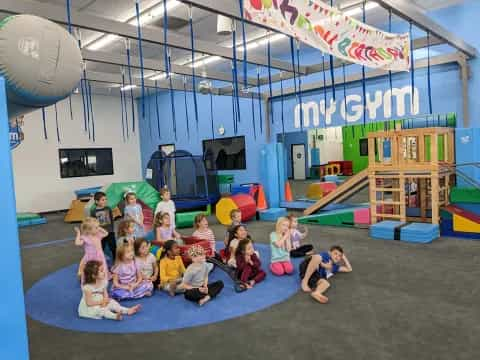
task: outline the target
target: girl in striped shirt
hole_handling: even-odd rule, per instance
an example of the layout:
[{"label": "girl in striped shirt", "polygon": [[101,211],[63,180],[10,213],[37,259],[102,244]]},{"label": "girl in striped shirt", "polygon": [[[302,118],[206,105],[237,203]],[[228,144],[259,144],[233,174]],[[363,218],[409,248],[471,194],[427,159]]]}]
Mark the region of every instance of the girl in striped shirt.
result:
[{"label": "girl in striped shirt", "polygon": [[198,214],[195,218],[194,224],[195,230],[192,236],[204,240],[208,240],[213,254],[215,253],[215,236],[213,232],[209,227],[208,221],[206,215],[202,214]]}]

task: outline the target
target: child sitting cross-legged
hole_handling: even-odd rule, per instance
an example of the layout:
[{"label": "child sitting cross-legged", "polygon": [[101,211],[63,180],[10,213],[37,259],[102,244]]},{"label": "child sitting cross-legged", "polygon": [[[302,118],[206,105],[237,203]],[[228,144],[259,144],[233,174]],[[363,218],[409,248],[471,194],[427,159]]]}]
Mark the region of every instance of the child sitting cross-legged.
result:
[{"label": "child sitting cross-legged", "polygon": [[346,273],[352,271],[352,266],[340,246],[332,246],[328,252],[323,252],[318,255],[314,255],[305,259],[300,265],[300,276],[302,280],[301,285],[303,292],[311,292],[311,296],[317,301],[321,303],[328,303],[328,298],[322,294],[330,287],[330,283],[327,280],[337,272],[342,272]]},{"label": "child sitting cross-legged", "polygon": [[89,260],[84,267],[84,277],[85,281],[82,287],[82,297],[78,307],[78,312],[79,316],[84,318],[99,319],[105,318],[115,320],[122,320],[122,314],[134,315],[139,310],[141,306],[137,305],[130,308],[121,306],[118,302],[110,298],[109,298],[107,290],[108,282],[106,275],[106,270],[102,262],[94,260]]},{"label": "child sitting cross-legged", "polygon": [[298,221],[297,217],[293,215],[286,216],[289,221],[290,233],[291,244],[292,248],[290,252],[291,257],[303,257],[307,255],[313,255],[313,246],[309,244],[301,244],[301,241],[305,239],[308,233],[308,228],[305,227],[305,231],[301,232],[298,228]]},{"label": "child sitting cross-legged", "polygon": [[135,240],[134,247],[136,257],[135,258],[135,263],[137,268],[143,276],[143,280],[156,284],[158,279],[158,270],[157,261],[154,255],[149,252],[150,246],[146,240],[141,238]]},{"label": "child sitting cross-legged", "polygon": [[188,249],[188,254],[191,258],[192,262],[188,267],[184,275],[182,285],[185,290],[185,294],[184,295],[187,300],[198,303],[201,306],[218,295],[222,290],[224,286],[223,281],[216,281],[208,284],[208,275],[214,264],[206,263],[205,249],[198,245],[193,245]]},{"label": "child sitting cross-legged", "polygon": [[113,284],[111,292],[113,298],[117,300],[134,299],[152,295],[153,285],[151,281],[144,280],[142,273],[137,267],[134,258],[134,252],[131,246],[126,245],[117,249],[117,258],[116,263],[112,270],[113,274]]},{"label": "child sitting cross-legged", "polygon": [[271,254],[271,261],[270,268],[273,274],[279,276],[286,274],[290,275],[295,271],[290,260],[290,255],[291,245],[290,241],[289,220],[284,217],[277,218],[276,231],[270,234]]},{"label": "child sitting cross-legged", "polygon": [[236,261],[236,252],[239,242],[245,239],[249,239],[250,238],[246,229],[244,225],[235,225],[230,232],[229,239],[226,247],[223,253],[225,257],[225,262],[230,266],[234,268],[238,267],[237,266]]},{"label": "child sitting cross-legged", "polygon": [[183,274],[185,273],[185,269],[183,261],[180,255],[180,246],[173,240],[169,240],[165,242],[160,260],[160,281],[161,279],[160,287],[172,296],[178,293],[183,293],[185,290],[182,283],[183,279]]},{"label": "child sitting cross-legged", "polygon": [[261,269],[261,262],[254,249],[252,240],[249,238],[245,238],[239,242],[238,246],[236,250],[236,255],[237,275],[239,280],[249,288],[251,288],[256,284],[262,281],[266,277],[266,273]]}]

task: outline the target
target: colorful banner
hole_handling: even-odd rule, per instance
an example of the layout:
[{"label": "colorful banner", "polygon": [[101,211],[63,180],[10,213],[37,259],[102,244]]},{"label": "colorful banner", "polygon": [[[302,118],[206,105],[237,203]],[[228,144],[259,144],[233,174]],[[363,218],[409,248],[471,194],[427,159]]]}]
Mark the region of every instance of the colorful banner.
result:
[{"label": "colorful banner", "polygon": [[337,9],[329,6],[319,0],[244,0],[244,13],[246,19],[269,27],[293,37],[326,53],[331,54],[340,59],[374,68],[397,71],[408,71],[410,67],[410,38],[408,33],[402,34],[394,34],[382,31],[359,21],[352,17],[347,16]]}]

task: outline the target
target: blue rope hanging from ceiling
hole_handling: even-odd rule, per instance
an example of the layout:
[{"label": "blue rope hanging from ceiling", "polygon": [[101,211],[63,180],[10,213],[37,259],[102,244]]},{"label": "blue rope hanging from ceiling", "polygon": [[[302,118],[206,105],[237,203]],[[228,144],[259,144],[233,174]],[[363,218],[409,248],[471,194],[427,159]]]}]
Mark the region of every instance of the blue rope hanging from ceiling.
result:
[{"label": "blue rope hanging from ceiling", "polygon": [[130,44],[130,40],[126,38],[126,44],[127,64],[129,81],[130,89],[131,110],[132,114],[132,131],[134,134],[135,130],[135,111],[134,102],[133,87],[132,76],[131,65]]},{"label": "blue rope hanging from ceiling", "polygon": [[270,103],[270,109],[269,107],[270,113],[271,122],[273,125],[274,121],[273,104],[272,100],[271,100],[273,95],[272,84],[271,62],[271,43],[270,39],[271,37],[272,36],[268,35],[267,47],[267,51],[268,71],[269,91]]},{"label": "blue rope hanging from ceiling", "polygon": [[145,119],[145,89],[144,68],[143,59],[142,38],[140,18],[139,1],[140,0],[136,0],[135,6],[136,12],[137,25],[138,41],[139,52],[141,80],[141,99],[142,115],[142,119]]},{"label": "blue rope hanging from ceiling", "polygon": [[187,138],[190,139],[189,117],[188,109],[187,94],[187,90],[186,85],[187,81],[185,76],[183,76],[183,86],[184,100],[185,112],[186,124],[187,134]]},{"label": "blue rope hanging from ceiling", "polygon": [[48,140],[47,130],[46,123],[46,114],[45,109],[46,108],[42,107],[42,118],[44,134],[44,139],[47,140]]},{"label": "blue rope hanging from ceiling", "polygon": [[[129,136],[128,115],[127,104],[127,100],[126,95],[124,91],[120,90],[120,93],[123,98],[123,109],[125,116],[125,127],[126,137],[128,140]],[[125,80],[125,71],[124,67],[121,68],[122,82],[122,88],[125,88],[126,85]]]},{"label": "blue rope hanging from ceiling", "polygon": [[[365,67],[363,64],[362,69],[362,83],[363,103],[363,122],[362,133],[363,135],[365,125],[366,123],[367,103],[366,98],[366,78]],[[362,5],[362,20],[365,25],[366,22],[366,10],[365,5],[366,7],[366,1],[364,1]]]},{"label": "blue rope hanging from ceiling", "polygon": [[251,92],[251,104],[252,120],[252,124],[254,135],[254,137],[255,141],[257,137],[256,134],[256,122],[255,107],[254,102],[255,104],[254,98],[254,94],[255,93]]},{"label": "blue rope hanging from ceiling", "polygon": [[92,139],[94,143],[95,141],[95,126],[94,117],[93,106],[92,95],[91,84],[89,80],[88,82],[88,92],[90,108],[90,112],[92,128]]},{"label": "blue rope hanging from ceiling", "polygon": [[[432,98],[431,79],[431,68],[430,47],[430,33],[431,32],[427,31],[427,85],[428,93],[429,109],[429,113],[432,114],[433,112]],[[413,94],[412,92],[412,96],[413,98]]]},{"label": "blue rope hanging from ceiling", "polygon": [[[390,69],[388,73],[389,78],[390,94],[391,94],[390,99],[390,108],[393,108],[393,83],[392,72]],[[389,23],[388,30],[390,34],[392,31],[392,11],[390,8],[389,13]]]},{"label": "blue rope hanging from ceiling", "polygon": [[410,59],[411,65],[410,63],[411,69],[411,98],[412,110],[413,108],[414,101],[415,79],[415,68],[414,61],[413,40],[413,24],[410,20],[409,28],[410,42]]},{"label": "blue rope hanging from ceiling", "polygon": [[169,68],[168,61],[168,50],[167,52],[168,46],[168,23],[167,4],[167,0],[163,0],[163,36],[164,44],[163,46],[165,70],[168,77],[172,69]]},{"label": "blue rope hanging from ceiling", "polygon": [[126,141],[125,126],[125,121],[124,102],[124,96],[122,91],[120,91],[120,95],[121,111],[121,121],[122,133],[122,137],[124,142]]},{"label": "blue rope hanging from ceiling", "polygon": [[343,92],[344,100],[343,105],[344,103],[345,121],[345,125],[347,125],[348,112],[347,111],[347,101],[346,82],[346,68],[345,63],[342,63],[343,84]]},{"label": "blue rope hanging from ceiling", "polygon": [[158,84],[157,80],[154,81],[155,91],[155,100],[156,116],[157,124],[158,138],[161,139],[161,134],[160,119],[159,108],[158,95],[159,91]]},{"label": "blue rope hanging from ceiling", "polygon": [[238,126],[238,125],[241,121],[240,108],[239,96],[238,81],[237,55],[236,44],[236,32],[235,28],[236,26],[233,27],[232,35],[232,39],[233,69],[233,76],[234,94],[236,107],[235,130],[235,134],[237,134]]},{"label": "blue rope hanging from ceiling", "polygon": [[192,68],[192,82],[193,94],[194,106],[194,110],[196,125],[197,133],[199,128],[198,107],[197,100],[196,85],[195,62],[194,32],[193,29],[193,16],[192,7],[190,4],[189,11],[189,23],[191,48]]},{"label": "blue rope hanging from ceiling", "polygon": [[[148,121],[148,125],[149,131],[150,139],[153,140],[153,134],[151,121],[152,121],[151,115],[151,111],[150,100],[147,104],[146,102],[146,121]],[[147,86],[146,90],[146,94],[148,99],[150,99],[150,90]]]},{"label": "blue rope hanging from ceiling", "polygon": [[[82,76],[80,82],[80,89],[82,97],[83,112],[84,122],[84,131],[87,132],[87,115],[86,106],[85,93],[83,83],[85,79],[85,63],[83,63],[82,66]],[[80,49],[82,48],[81,39],[81,33],[79,29],[77,29],[76,34],[78,45]]]},{"label": "blue rope hanging from ceiling", "polygon": [[[295,61],[295,49],[294,38],[290,36],[290,45],[291,59],[293,75],[294,89],[294,94],[298,105],[301,106],[299,102],[297,84],[297,79]],[[300,117],[300,123],[301,131],[303,131],[303,112],[300,107],[299,111]]]},{"label": "blue rope hanging from ceiling", "polygon": [[324,104],[324,112],[325,120],[324,124],[326,128],[326,121],[327,103],[327,91],[326,86],[327,88],[326,81],[325,60],[325,55],[322,51],[322,64],[323,82],[323,86]]},{"label": "blue rope hanging from ceiling", "polygon": [[[298,82],[298,102],[300,105],[300,119],[301,129],[303,132],[303,112],[301,106],[302,108],[302,75],[300,71],[300,43],[297,39],[296,50],[297,62]],[[282,117],[283,115],[283,110],[282,112]]]},{"label": "blue rope hanging from ceiling", "polygon": [[241,17],[242,34],[243,48],[243,85],[244,89],[248,89],[247,74],[247,65],[248,67],[247,58],[247,50],[246,37],[245,26],[244,15],[243,4],[243,0],[239,0],[240,13]]},{"label": "blue rope hanging from ceiling", "polygon": [[[330,55],[329,58],[330,72],[332,88],[332,97],[335,102],[336,100],[335,84],[334,71],[334,60],[333,55]],[[333,7],[333,0],[330,0],[330,6]]]},{"label": "blue rope hanging from ceiling", "polygon": [[[236,134],[236,117],[237,117],[236,113],[236,109],[235,96],[234,95],[235,91],[233,83],[232,84],[232,94],[231,98],[232,104],[232,124],[233,126],[234,134]],[[233,74],[233,64],[232,66],[232,76]]]},{"label": "blue rope hanging from ceiling", "polygon": [[[176,141],[177,139],[177,130],[176,117],[174,92],[173,87],[172,76],[168,76],[169,84],[169,91],[170,95],[171,107],[172,118],[174,137]],[[169,50],[168,55],[168,60],[169,68],[171,65],[171,55]]]},{"label": "blue rope hanging from ceiling", "polygon": [[55,114],[56,132],[57,138],[57,142],[60,143],[60,134],[58,118],[58,112],[57,105],[55,102],[54,106]]},{"label": "blue rope hanging from ceiling", "polygon": [[211,89],[209,92],[210,110],[211,129],[212,134],[212,138],[215,139],[214,123],[213,106],[213,97]]},{"label": "blue rope hanging from ceiling", "polygon": [[87,120],[87,130],[89,139],[91,140],[91,131],[90,118],[91,114],[90,109],[90,99],[89,92],[88,81],[86,80],[84,81],[85,95],[86,102]]},{"label": "blue rope hanging from ceiling", "polygon": [[259,122],[261,134],[263,134],[263,119],[262,100],[261,94],[260,79],[260,71],[258,67],[257,68],[257,92],[259,95],[258,99],[259,115]]},{"label": "blue rope hanging from ceiling", "polygon": [[281,118],[282,132],[282,136],[285,137],[285,133],[284,114],[284,95],[283,78],[283,74],[280,70],[280,83],[281,109]]}]

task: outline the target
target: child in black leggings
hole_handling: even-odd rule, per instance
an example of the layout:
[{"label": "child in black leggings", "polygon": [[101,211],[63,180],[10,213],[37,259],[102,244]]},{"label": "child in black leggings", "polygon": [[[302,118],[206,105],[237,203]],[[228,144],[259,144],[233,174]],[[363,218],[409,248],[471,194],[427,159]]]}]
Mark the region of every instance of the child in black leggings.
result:
[{"label": "child in black leggings", "polygon": [[305,232],[301,233],[298,229],[298,222],[297,218],[293,215],[289,215],[288,218],[290,225],[289,224],[290,232],[290,237],[292,246],[292,250],[290,252],[290,257],[303,257],[307,255],[313,255],[313,245],[307,244],[301,245],[301,241],[304,240],[308,233],[308,230],[305,226]]},{"label": "child in black leggings", "polygon": [[206,263],[205,250],[200,246],[196,245],[192,245],[188,251],[190,258],[191,256],[192,264],[187,268],[183,278],[183,286],[185,290],[184,296],[187,300],[196,302],[201,306],[218,295],[222,290],[224,286],[223,281],[218,281],[208,284],[208,275],[214,265],[210,263]]}]

